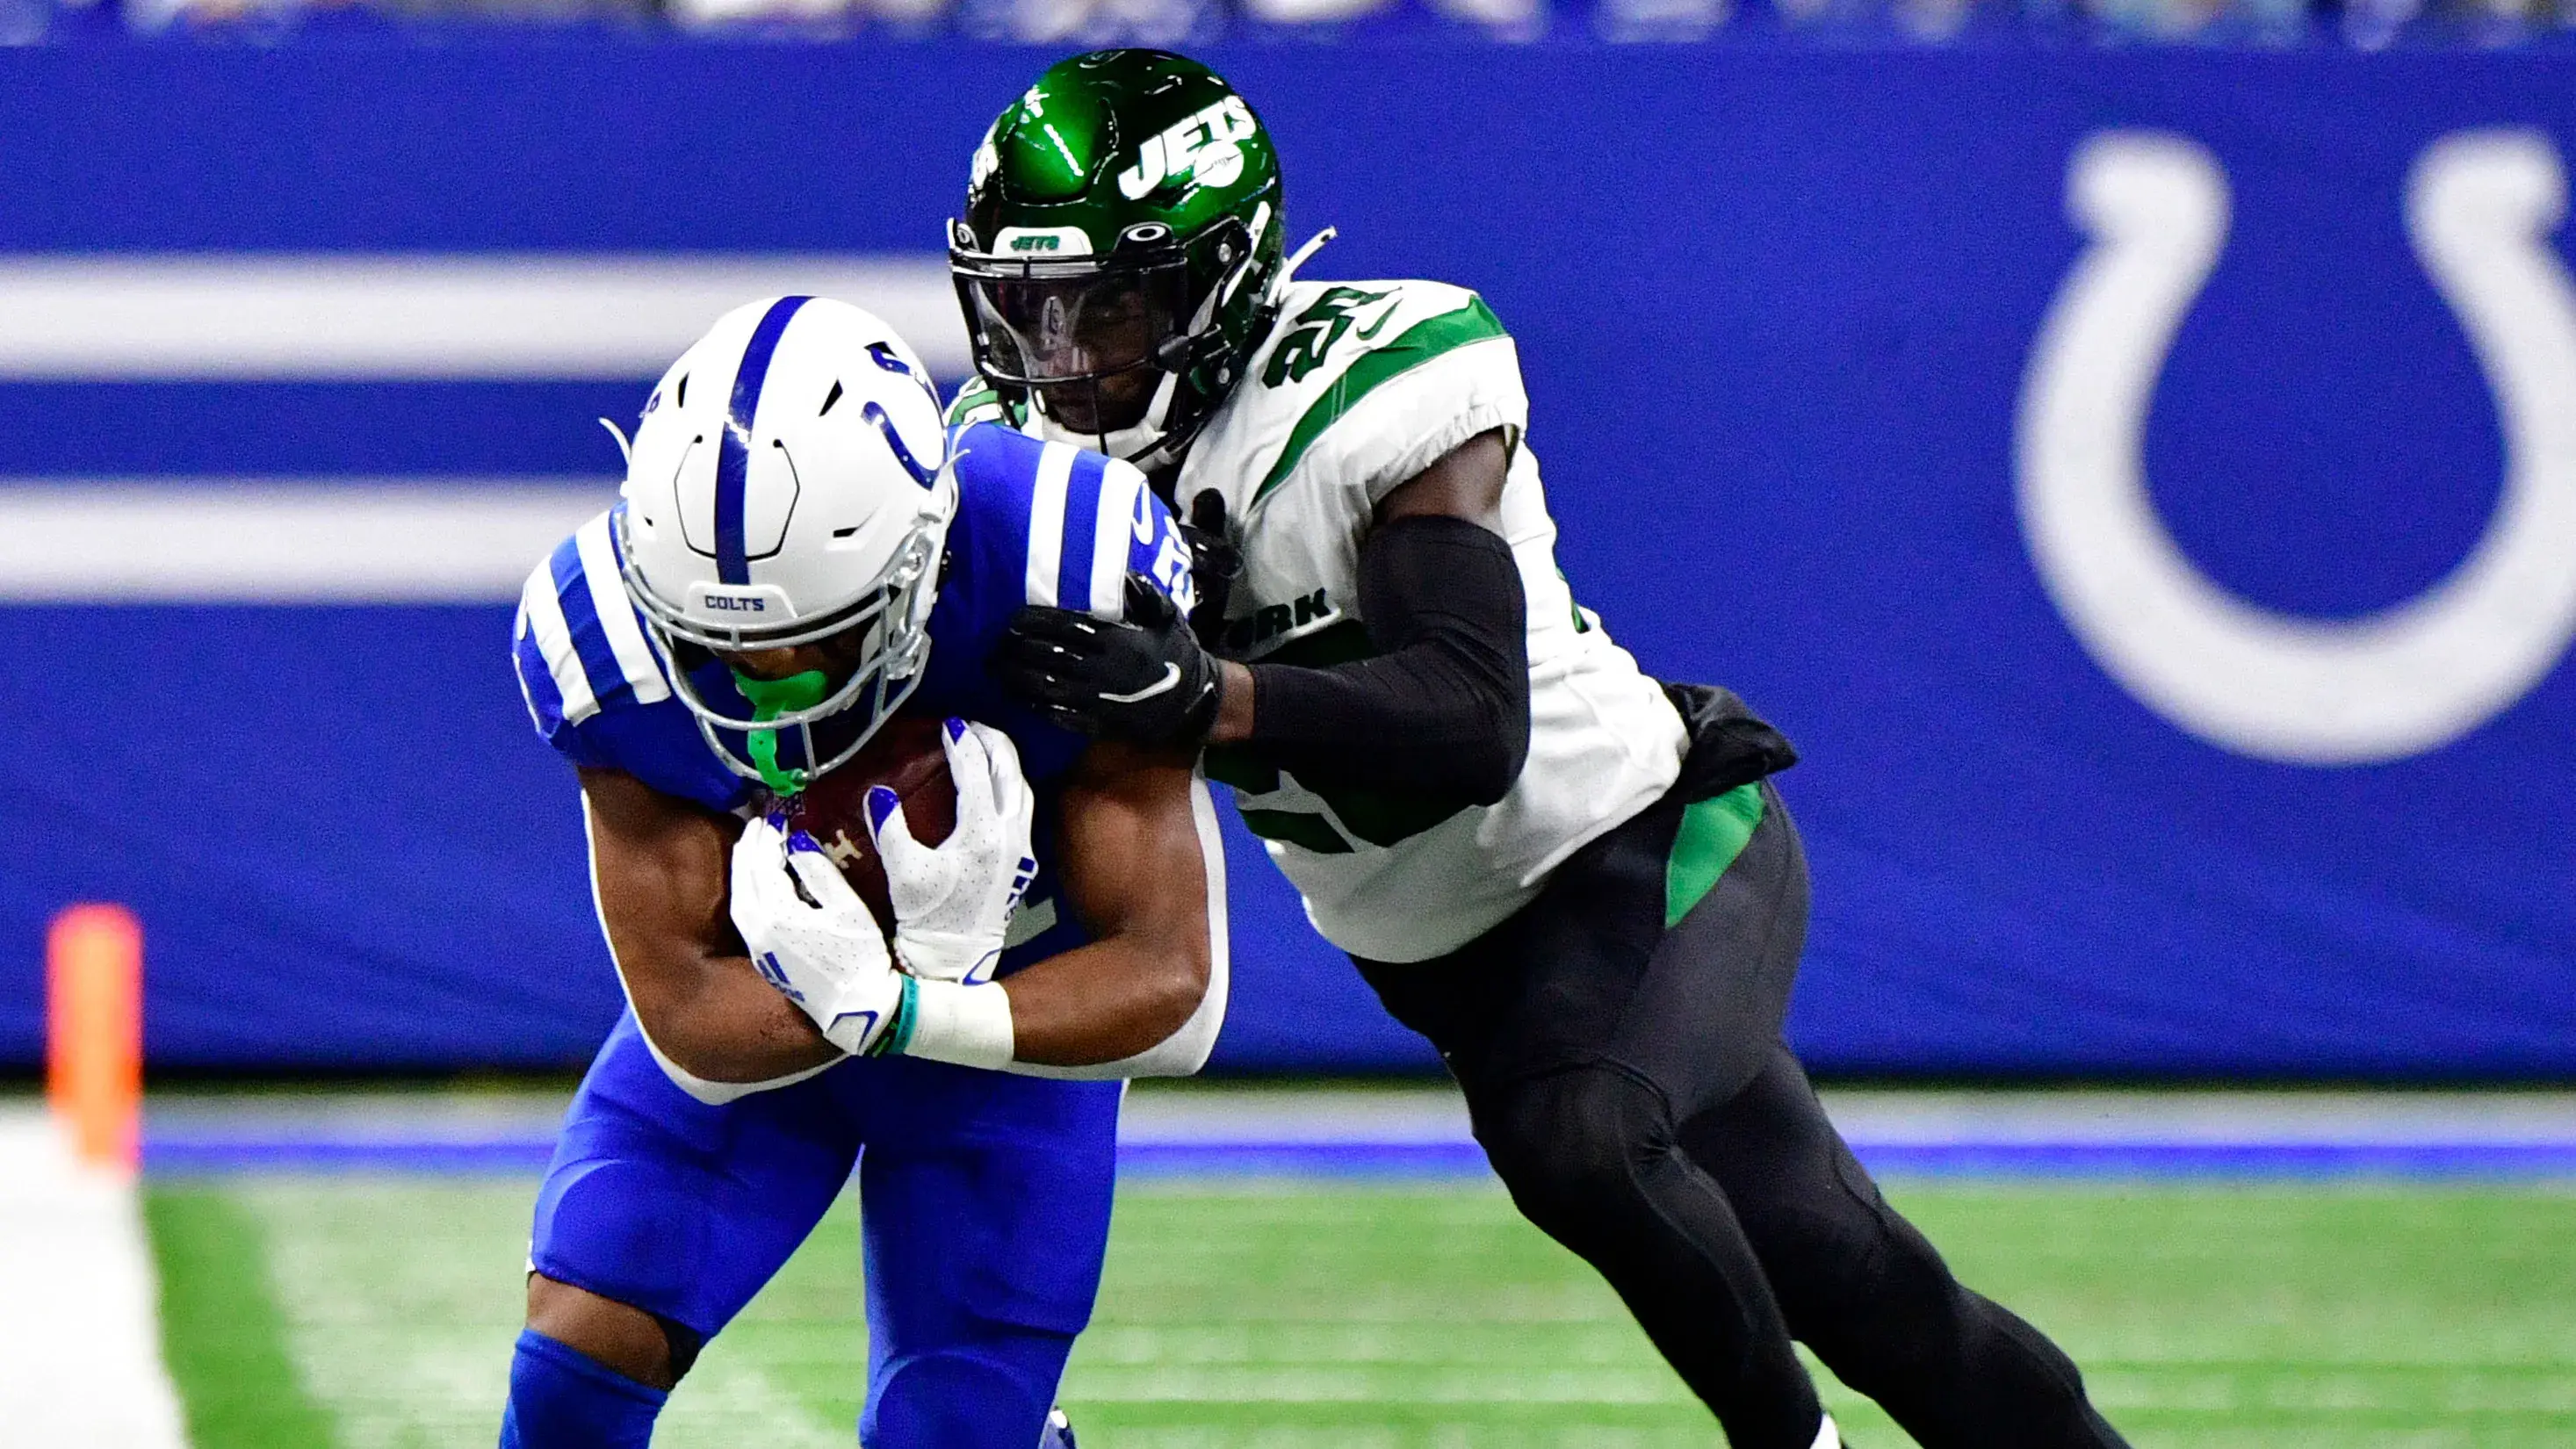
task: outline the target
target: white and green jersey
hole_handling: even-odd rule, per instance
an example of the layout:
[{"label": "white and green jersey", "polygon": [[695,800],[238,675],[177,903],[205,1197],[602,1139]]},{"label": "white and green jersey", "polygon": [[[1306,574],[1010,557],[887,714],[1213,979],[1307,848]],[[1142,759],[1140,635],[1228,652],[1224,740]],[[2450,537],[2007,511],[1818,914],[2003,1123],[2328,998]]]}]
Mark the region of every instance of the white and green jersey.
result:
[{"label": "white and green jersey", "polygon": [[[1238,385],[1191,444],[1174,489],[1181,515],[1202,490],[1222,495],[1246,563],[1229,599],[1222,653],[1237,659],[1326,667],[1372,652],[1358,606],[1358,552],[1380,499],[1470,438],[1499,428],[1512,449],[1501,518],[1526,590],[1531,691],[1531,750],[1514,789],[1494,806],[1450,809],[1376,791],[1309,785],[1225,747],[1209,751],[1207,774],[1234,786],[1243,818],[1303,895],[1311,921],[1330,942],[1357,956],[1396,963],[1427,959],[1465,944],[1523,907],[1566,856],[1657,800],[1676,780],[1686,740],[1680,718],[1661,690],[1573,599],[1552,555],[1556,532],[1524,433],[1528,408],[1513,341],[1474,292],[1427,281],[1290,283],[1279,319]],[[951,419],[983,414],[972,385]]]}]

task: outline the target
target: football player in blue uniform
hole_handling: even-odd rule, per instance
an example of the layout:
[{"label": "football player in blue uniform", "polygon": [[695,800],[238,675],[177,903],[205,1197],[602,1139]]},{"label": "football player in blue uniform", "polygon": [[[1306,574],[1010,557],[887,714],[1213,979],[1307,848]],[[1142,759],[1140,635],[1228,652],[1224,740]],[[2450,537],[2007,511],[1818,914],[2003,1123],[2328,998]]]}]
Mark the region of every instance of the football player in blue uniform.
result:
[{"label": "football player in blue uniform", "polygon": [[[536,1205],[527,1320],[512,1367],[503,1449],[645,1446],[660,1408],[693,1359],[801,1244],[857,1167],[862,1196],[871,1362],[860,1439],[885,1449],[1018,1449],[1069,1441],[1052,1394],[1097,1290],[1111,1203],[1119,1077],[1194,1072],[1212,1044],[1227,992],[1222,861],[1208,795],[1188,756],[1068,735],[1005,696],[984,666],[1014,612],[1034,603],[1122,613],[1190,607],[1187,553],[1163,507],[1128,464],[988,426],[947,433],[918,360],[876,317],[836,301],[784,296],[731,312],[673,365],[645,404],[619,505],[584,526],[533,573],[514,633],[518,674],[538,731],[579,769],[597,909],[629,1003],[576,1095]],[[937,848],[917,844],[891,791],[865,798],[895,912],[891,943],[817,841],[763,811],[851,757],[897,709],[938,718],[957,795],[956,828]]]}]

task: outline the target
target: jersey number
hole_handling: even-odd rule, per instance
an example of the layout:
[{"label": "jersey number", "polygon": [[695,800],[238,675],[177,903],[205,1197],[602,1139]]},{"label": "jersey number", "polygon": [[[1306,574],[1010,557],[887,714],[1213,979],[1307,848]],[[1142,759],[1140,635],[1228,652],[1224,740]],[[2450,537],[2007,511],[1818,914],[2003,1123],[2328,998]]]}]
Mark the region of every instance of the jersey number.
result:
[{"label": "jersey number", "polygon": [[[1337,285],[1330,288],[1293,320],[1292,329],[1273,353],[1263,373],[1264,386],[1275,387],[1301,380],[1323,363],[1329,350],[1351,330],[1356,311],[1395,295],[1392,291],[1373,291]],[[1358,335],[1363,343],[1373,338],[1397,309],[1391,305]]]}]

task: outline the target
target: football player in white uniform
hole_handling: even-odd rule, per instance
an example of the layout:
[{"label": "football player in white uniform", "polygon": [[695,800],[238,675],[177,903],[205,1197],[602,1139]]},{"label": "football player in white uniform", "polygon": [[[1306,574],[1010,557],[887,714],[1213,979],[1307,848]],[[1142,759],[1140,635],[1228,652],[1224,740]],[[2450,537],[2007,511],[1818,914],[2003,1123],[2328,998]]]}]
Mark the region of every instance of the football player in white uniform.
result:
[{"label": "football player in white uniform", "polygon": [[1893,1211],[1835,1133],[1780,1034],[1806,926],[1808,881],[1796,831],[1767,777],[1795,758],[1786,743],[1723,690],[1658,684],[1575,602],[1558,572],[1513,340],[1474,293],[1429,281],[1301,282],[1283,248],[1280,177],[1270,139],[1245,101],[1200,64],[1157,51],[1086,54],[1054,66],[1000,116],[978,150],[951,257],[981,376],[952,405],[951,420],[992,419],[1130,459],[1191,523],[1202,599],[1189,622],[1141,590],[1123,622],[1065,610],[1024,610],[1003,650],[1006,681],[1072,729],[1157,744],[1200,744],[1326,937],[1350,954],[1391,1012],[1437,1044],[1466,1094],[1478,1138],[1524,1213],[1607,1277],[1738,1449],[1812,1449],[1840,1442],[1791,1346],[1799,1339],[1930,1449],[2119,1445],[2066,1356],[2030,1325],[1958,1283],[1928,1241]]}]

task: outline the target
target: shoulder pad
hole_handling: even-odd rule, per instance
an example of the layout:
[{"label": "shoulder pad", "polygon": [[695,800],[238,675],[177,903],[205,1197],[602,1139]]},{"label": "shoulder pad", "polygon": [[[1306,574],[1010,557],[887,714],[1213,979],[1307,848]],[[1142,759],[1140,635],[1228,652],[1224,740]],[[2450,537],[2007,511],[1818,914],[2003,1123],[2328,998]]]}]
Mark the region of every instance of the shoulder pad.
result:
[{"label": "shoulder pad", "polygon": [[1272,390],[1297,386],[1316,373],[1347,374],[1366,356],[1399,351],[1421,353],[1430,342],[1442,343],[1435,351],[1507,334],[1476,292],[1448,284],[1417,280],[1300,283],[1290,289],[1268,339],[1252,370],[1257,385]]},{"label": "shoulder pad", "polygon": [[[1341,482],[1374,499],[1475,432],[1500,427],[1516,439],[1526,423],[1527,404],[1510,335],[1475,292],[1435,281],[1300,283],[1291,289],[1273,332],[1243,385],[1250,405],[1229,429],[1258,477],[1245,479],[1245,503],[1258,503],[1312,456]],[[1401,396],[1399,406],[1367,408],[1370,398]]]},{"label": "shoulder pad", "polygon": [[996,389],[979,376],[971,376],[961,387],[950,403],[945,414],[945,424],[953,428],[986,422],[1009,424],[1008,409]]},{"label": "shoulder pad", "polygon": [[514,628],[514,654],[522,692],[538,731],[552,741],[563,728],[608,710],[669,699],[672,695],[659,658],[622,586],[610,531],[610,514],[602,513],[581,527],[534,570],[524,587]]},{"label": "shoulder pad", "polygon": [[1108,619],[1124,615],[1124,579],[1131,569],[1157,578],[1166,590],[1187,593],[1186,554],[1177,573],[1161,558],[1166,540],[1178,537],[1161,505],[1134,466],[1068,444],[1039,440],[993,423],[959,430],[952,447],[961,508],[957,531],[972,540],[973,568],[996,574],[990,587],[1011,595],[1012,603],[1085,610]]}]

